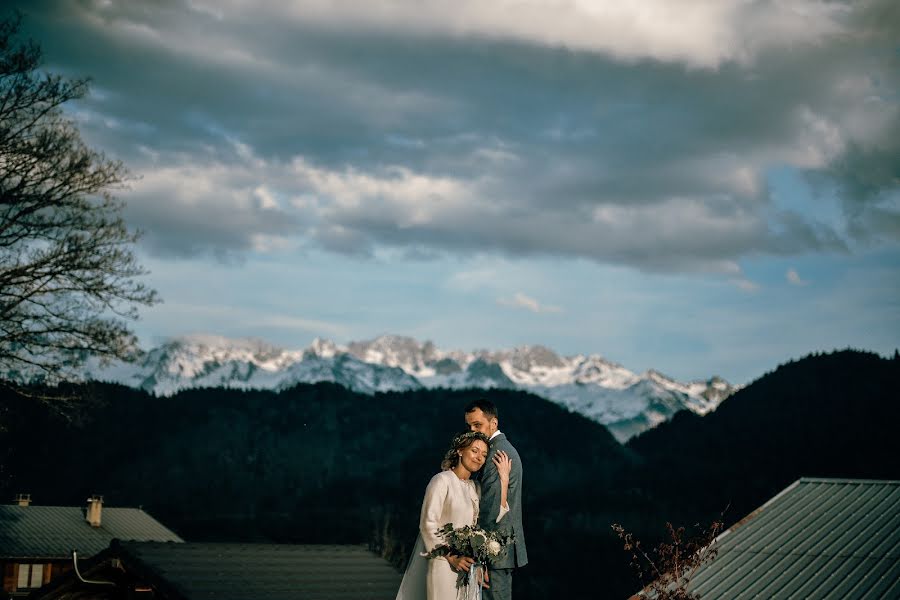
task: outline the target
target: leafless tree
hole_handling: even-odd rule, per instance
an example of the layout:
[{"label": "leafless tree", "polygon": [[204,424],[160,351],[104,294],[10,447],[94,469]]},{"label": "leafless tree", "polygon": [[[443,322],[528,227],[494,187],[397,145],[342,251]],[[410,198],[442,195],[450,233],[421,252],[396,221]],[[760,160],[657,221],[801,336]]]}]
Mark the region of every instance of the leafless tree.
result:
[{"label": "leafless tree", "polygon": [[62,111],[63,104],[87,93],[87,79],[72,80],[39,71],[42,52],[36,43],[19,39],[21,15],[17,14],[0,22],[0,381],[10,385],[39,380],[49,384],[72,378],[90,355],[105,359],[125,357],[136,341],[127,321],[137,317],[137,306],[156,303],[157,294],[136,279],[145,272],[137,263],[132,250],[137,234],[130,232],[121,215],[122,205],[110,192],[121,188],[127,175],[123,165],[86,146],[73,122]]},{"label": "leafless tree", "polygon": [[718,550],[715,542],[718,535],[722,532],[724,524],[723,518],[718,518],[709,527],[701,528],[697,523],[693,535],[687,535],[684,527],[675,527],[670,523],[666,523],[667,539],[651,549],[645,549],[640,541],[633,534],[628,532],[620,524],[613,524],[612,528],[624,544],[624,550],[631,555],[631,565],[644,588],[640,595],[632,598],[650,598],[656,600],[699,600],[701,595],[689,591],[689,584],[702,565],[706,564],[716,557]]}]

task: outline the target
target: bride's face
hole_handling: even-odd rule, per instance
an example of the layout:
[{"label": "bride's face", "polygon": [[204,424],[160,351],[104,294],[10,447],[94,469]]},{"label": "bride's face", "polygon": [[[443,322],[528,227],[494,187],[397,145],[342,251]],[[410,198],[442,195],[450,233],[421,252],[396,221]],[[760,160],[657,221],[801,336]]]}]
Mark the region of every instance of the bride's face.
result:
[{"label": "bride's face", "polygon": [[486,460],[488,452],[488,447],[482,440],[475,440],[468,446],[460,451],[460,461],[464,468],[473,473],[479,470],[484,464]]}]

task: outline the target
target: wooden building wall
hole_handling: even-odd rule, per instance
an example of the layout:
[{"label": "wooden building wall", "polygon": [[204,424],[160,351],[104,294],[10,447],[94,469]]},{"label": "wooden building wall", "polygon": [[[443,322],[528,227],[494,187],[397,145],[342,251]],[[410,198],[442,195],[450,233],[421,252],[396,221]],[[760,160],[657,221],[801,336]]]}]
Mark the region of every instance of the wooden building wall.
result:
[{"label": "wooden building wall", "polygon": [[[16,592],[19,574],[18,569],[18,564],[43,564],[42,579],[41,585],[45,585],[55,578],[73,569],[69,560],[54,560],[40,561],[26,560],[6,559],[0,562],[0,571],[2,571],[2,591],[10,594]],[[26,593],[24,590],[19,593]]]}]

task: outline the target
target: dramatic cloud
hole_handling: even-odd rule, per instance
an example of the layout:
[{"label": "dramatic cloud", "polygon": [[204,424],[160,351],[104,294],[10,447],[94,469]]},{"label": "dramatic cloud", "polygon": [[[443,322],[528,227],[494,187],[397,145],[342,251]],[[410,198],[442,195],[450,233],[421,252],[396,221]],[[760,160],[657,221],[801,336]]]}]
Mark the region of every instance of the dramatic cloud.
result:
[{"label": "dramatic cloud", "polygon": [[698,67],[715,67],[726,61],[747,61],[762,49],[816,41],[822,36],[840,29],[837,20],[846,9],[840,5],[804,0],[788,2],[748,2],[737,0],[694,1],[674,3],[667,0],[645,0],[622,3],[590,1],[522,0],[461,0],[451,3],[435,0],[408,2],[372,0],[361,4],[352,0],[300,0],[286,3],[274,0],[267,2],[190,2],[192,8],[221,20],[237,15],[244,17],[265,12],[271,18],[286,18],[298,24],[311,24],[336,30],[383,31],[418,36],[433,35],[464,39],[481,37],[513,40],[525,43],[601,53],[625,60],[649,59],[683,63]]},{"label": "dramatic cloud", "polygon": [[[70,109],[90,141],[125,161],[140,177],[127,195],[130,220],[147,232],[148,249],[162,256],[208,254],[229,257],[315,245],[345,255],[370,256],[382,246],[422,256],[432,252],[580,258],[647,271],[713,272],[750,287],[739,266],[748,257],[851,251],[857,246],[900,242],[900,111],[896,45],[898,20],[893,2],[673,2],[650,0],[619,6],[584,1],[482,2],[204,2],[180,3],[40,2],[24,6],[28,26],[44,46],[52,70],[93,76],[94,94]],[[843,210],[840,223],[782,203],[772,191],[771,170],[790,169],[803,175],[821,197],[838,196]]]},{"label": "dramatic cloud", "polygon": [[238,258],[247,251],[265,252],[292,245],[291,241],[301,230],[301,216],[295,212],[287,213],[265,183],[267,174],[253,169],[215,164],[207,166],[160,167],[143,172],[133,185],[134,191],[126,195],[129,201],[126,213],[129,220],[145,232],[144,242],[150,250],[160,255],[189,256],[200,253],[212,254],[224,259]]}]

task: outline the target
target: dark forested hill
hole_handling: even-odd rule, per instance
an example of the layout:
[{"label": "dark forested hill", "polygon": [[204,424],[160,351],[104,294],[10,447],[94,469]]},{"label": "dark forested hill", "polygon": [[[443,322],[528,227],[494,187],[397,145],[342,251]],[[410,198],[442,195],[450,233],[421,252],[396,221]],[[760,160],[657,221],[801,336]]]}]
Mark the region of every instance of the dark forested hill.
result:
[{"label": "dark forested hill", "polygon": [[632,440],[627,446],[644,459],[644,465],[633,472],[635,482],[655,497],[687,511],[686,519],[711,514],[729,504],[732,518],[739,518],[800,477],[875,478],[900,479],[900,356],[886,359],[874,354],[850,350],[814,355],[782,365],[729,398],[714,412],[702,418],[685,412],[659,427]]},{"label": "dark forested hill", "polygon": [[621,447],[602,426],[535,396],[519,392],[428,390],[367,396],[330,384],[302,385],[280,393],[215,389],[195,390],[160,398],[117,385],[95,384],[72,388],[81,399],[47,404],[4,391],[0,396],[0,498],[11,499],[16,492],[30,492],[36,504],[81,504],[90,493],[102,493],[110,505],[140,505],[189,540],[368,543],[400,564],[407,554],[415,535],[422,494],[451,437],[464,426],[462,408],[473,397],[488,397],[499,406],[501,427],[517,447],[524,463],[525,525],[531,564],[516,574],[517,598],[625,597],[637,587],[609,524],[619,521],[650,542],[666,522],[707,521],[729,503],[728,521],[734,521],[800,476],[899,478],[896,391],[900,360],[849,351],[809,357],[783,366],[759,379],[703,418],[686,413]]}]

